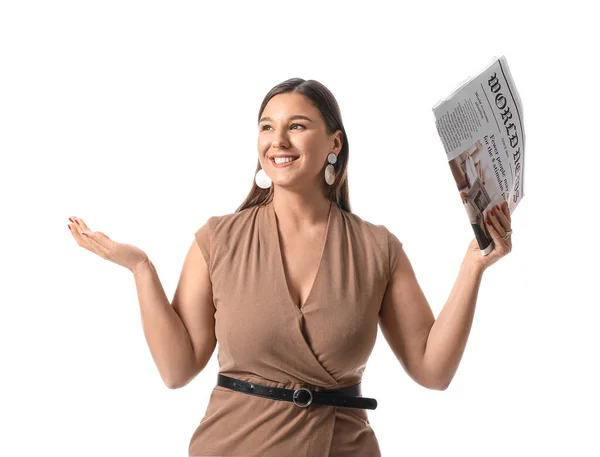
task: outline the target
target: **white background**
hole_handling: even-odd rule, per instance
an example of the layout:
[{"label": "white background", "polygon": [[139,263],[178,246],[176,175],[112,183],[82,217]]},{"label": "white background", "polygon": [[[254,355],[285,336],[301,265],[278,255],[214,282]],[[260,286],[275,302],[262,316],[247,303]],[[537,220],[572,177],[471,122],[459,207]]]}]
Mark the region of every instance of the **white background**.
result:
[{"label": "white background", "polygon": [[251,188],[257,156],[257,114],[261,100],[271,87],[288,78],[316,79],[326,85],[339,101],[350,144],[349,184],[352,210],[366,221],[386,225],[402,242],[435,315],[439,315],[455,280],[465,250],[473,235],[435,128],[431,106],[496,56],[505,55],[523,102],[527,143],[524,198],[513,215],[513,251],[484,273],[471,334],[459,369],[447,391],[426,390],[408,377],[380,333],[363,378],[363,395],[377,398],[378,409],[367,412],[384,456],[465,456],[599,455],[600,447],[591,434],[598,431],[598,260],[596,203],[598,160],[598,27],[590,2],[547,3],[534,7],[532,2],[391,2],[261,2],[5,1],[0,8],[0,130],[2,222],[0,349],[2,363],[0,455],[123,456],[183,456],[206,407],[218,370],[216,351],[205,370],[183,389],[169,390],[159,376],[143,334],[134,278],[127,270],[79,247],[67,227],[69,215],[82,218],[92,229],[144,249],[156,266],[167,296],[171,300],[194,232],[211,216],[233,213]]}]

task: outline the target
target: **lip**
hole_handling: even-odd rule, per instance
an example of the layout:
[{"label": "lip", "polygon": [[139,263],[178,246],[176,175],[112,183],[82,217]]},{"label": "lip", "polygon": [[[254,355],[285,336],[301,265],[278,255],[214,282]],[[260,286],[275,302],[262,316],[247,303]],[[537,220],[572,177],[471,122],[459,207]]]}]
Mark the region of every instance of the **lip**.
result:
[{"label": "lip", "polygon": [[269,159],[272,163],[272,165],[276,168],[284,168],[292,165],[296,163],[299,159],[299,157],[297,157],[295,161],[280,164],[276,164],[274,161],[274,158],[278,156],[274,156]]}]

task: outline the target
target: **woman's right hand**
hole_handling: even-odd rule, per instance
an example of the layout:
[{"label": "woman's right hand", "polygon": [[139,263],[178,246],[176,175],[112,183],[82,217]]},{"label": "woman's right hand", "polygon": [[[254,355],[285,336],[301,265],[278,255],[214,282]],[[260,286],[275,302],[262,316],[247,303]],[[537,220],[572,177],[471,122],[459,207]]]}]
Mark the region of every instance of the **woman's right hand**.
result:
[{"label": "woman's right hand", "polygon": [[91,231],[81,218],[74,217],[70,217],[69,220],[74,223],[68,225],[78,245],[96,254],[105,259],[122,266],[135,273],[135,270],[149,261],[145,252],[133,245],[120,243],[112,240],[104,233]]}]

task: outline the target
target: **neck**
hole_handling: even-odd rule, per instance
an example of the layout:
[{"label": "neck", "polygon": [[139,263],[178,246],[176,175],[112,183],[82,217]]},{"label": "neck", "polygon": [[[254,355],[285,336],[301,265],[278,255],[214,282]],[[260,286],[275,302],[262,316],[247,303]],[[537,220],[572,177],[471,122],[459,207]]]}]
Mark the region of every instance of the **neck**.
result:
[{"label": "neck", "polygon": [[327,223],[330,207],[330,203],[328,199],[320,193],[302,194],[287,191],[279,187],[273,194],[273,207],[280,225],[291,230],[301,229],[307,227],[313,227],[320,224]]}]

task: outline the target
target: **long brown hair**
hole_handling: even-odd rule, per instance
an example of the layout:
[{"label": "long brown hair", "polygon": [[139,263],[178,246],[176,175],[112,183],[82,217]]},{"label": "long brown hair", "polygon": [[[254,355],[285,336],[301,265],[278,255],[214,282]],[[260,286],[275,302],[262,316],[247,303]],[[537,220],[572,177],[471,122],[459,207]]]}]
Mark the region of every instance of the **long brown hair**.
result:
[{"label": "long brown hair", "polygon": [[[306,80],[299,78],[291,78],[273,87],[264,98],[259,110],[258,117],[258,122],[268,102],[275,95],[283,93],[299,93],[305,96],[316,105],[324,119],[329,136],[338,130],[342,130],[342,147],[337,157],[337,161],[334,165],[336,174],[335,181],[329,188],[328,198],[334,202],[340,208],[351,213],[348,188],[347,169],[349,150],[348,138],[343,125],[340,109],[334,95],[322,84],[315,80]],[[267,189],[258,188],[253,176],[251,189],[245,200],[235,212],[239,212],[256,205],[263,205],[269,203],[273,197],[273,184]],[[257,158],[256,174],[261,168],[260,162]],[[323,172],[326,165],[324,164]]]}]

